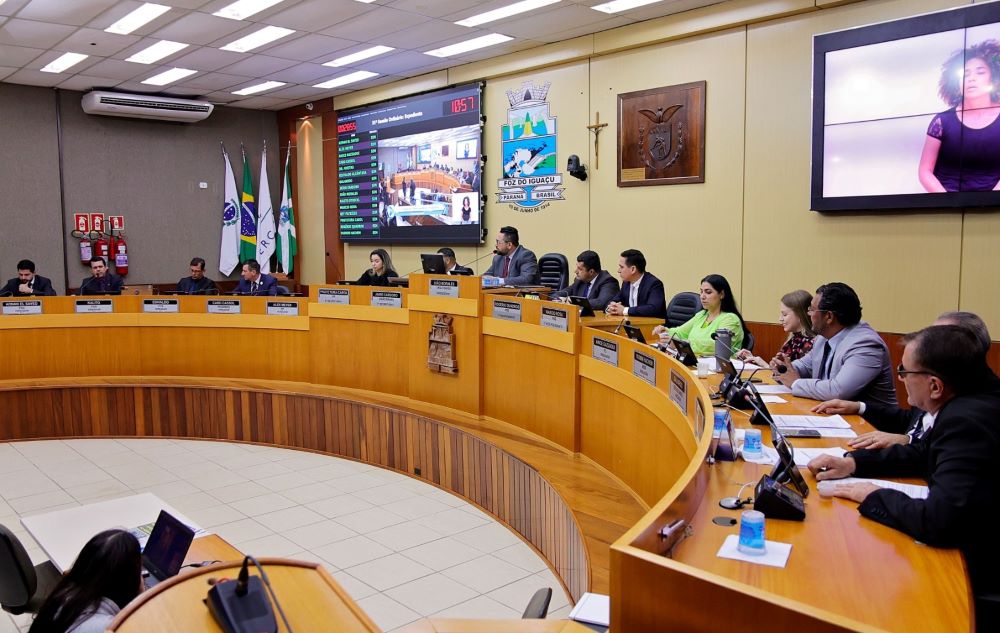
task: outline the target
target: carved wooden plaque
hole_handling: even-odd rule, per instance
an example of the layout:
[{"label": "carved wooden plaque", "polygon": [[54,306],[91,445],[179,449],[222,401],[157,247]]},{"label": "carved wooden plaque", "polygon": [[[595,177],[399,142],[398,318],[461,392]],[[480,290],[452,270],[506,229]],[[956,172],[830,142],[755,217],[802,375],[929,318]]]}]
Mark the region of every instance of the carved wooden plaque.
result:
[{"label": "carved wooden plaque", "polygon": [[457,374],[458,370],[454,345],[453,316],[437,312],[433,317],[434,321],[428,336],[428,368],[432,371],[451,374]]}]

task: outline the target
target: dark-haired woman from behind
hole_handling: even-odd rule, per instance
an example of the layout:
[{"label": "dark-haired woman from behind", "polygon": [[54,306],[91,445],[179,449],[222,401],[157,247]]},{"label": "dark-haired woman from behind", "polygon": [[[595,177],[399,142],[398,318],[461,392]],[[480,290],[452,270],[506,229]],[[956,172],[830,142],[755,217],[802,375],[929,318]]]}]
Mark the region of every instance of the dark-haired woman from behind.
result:
[{"label": "dark-haired woman from behind", "polygon": [[715,342],[712,336],[719,329],[728,329],[732,334],[731,345],[733,350],[740,350],[744,339],[746,328],[743,318],[738,309],[729,283],[723,275],[711,274],[701,279],[700,298],[703,309],[682,325],[672,328],[657,326],[653,331],[654,335],[658,335],[664,344],[674,337],[687,341],[697,356],[712,356],[715,350]]},{"label": "dark-haired woman from behind", "polygon": [[32,624],[29,633],[103,633],[118,613],[142,591],[141,554],[138,540],[130,533],[118,528],[98,533],[84,546],[70,570],[66,573],[43,604]]}]

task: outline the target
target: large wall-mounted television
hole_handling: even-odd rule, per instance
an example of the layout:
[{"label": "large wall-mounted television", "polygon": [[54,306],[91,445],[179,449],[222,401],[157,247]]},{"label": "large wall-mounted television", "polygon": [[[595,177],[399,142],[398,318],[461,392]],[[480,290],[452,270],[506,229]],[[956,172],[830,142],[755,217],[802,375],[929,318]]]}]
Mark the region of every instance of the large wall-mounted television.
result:
[{"label": "large wall-mounted television", "polygon": [[477,244],[482,242],[482,162],[478,153],[482,137],[481,104],[483,83],[472,83],[345,110],[338,113],[338,189],[340,237],[346,242],[409,244]]},{"label": "large wall-mounted television", "polygon": [[1000,206],[1000,26],[998,3],[993,2],[815,36],[814,48],[811,209],[819,211],[964,208]]}]

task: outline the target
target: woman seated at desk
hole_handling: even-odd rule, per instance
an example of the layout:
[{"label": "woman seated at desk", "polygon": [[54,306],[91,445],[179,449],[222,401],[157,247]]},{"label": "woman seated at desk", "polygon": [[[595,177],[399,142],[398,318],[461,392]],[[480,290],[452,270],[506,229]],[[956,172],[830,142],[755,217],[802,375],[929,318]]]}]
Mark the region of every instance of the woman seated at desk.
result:
[{"label": "woman seated at desk", "polygon": [[370,286],[389,286],[389,278],[394,278],[398,276],[392,265],[390,257],[385,249],[379,248],[374,250],[370,254],[370,258],[371,268],[365,271],[357,281],[355,285]]},{"label": "woman seated at desk", "polygon": [[666,344],[674,337],[688,341],[694,353],[699,356],[710,356],[715,354],[715,341],[713,335],[718,329],[727,329],[732,333],[731,346],[732,350],[739,350],[743,342],[746,329],[744,321],[736,305],[729,282],[722,275],[710,274],[701,280],[700,299],[703,309],[682,325],[672,328],[657,326],[652,333],[659,336],[662,343]]},{"label": "woman seated at desk", "polygon": [[[796,290],[786,294],[781,298],[779,323],[788,336],[779,351],[790,361],[800,359],[811,351],[815,334],[812,328],[811,320],[807,313],[812,300],[812,295],[804,290]],[[736,357],[740,359],[765,368],[769,367],[769,363],[759,356],[753,356],[749,350],[741,350]]]}]

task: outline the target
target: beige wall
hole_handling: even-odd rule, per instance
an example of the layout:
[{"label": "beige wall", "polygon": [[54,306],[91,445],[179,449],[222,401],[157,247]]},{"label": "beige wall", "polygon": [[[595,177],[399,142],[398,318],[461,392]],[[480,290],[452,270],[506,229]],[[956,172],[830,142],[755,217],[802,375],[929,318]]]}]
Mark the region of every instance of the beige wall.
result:
[{"label": "beige wall", "polygon": [[320,284],[325,282],[324,196],[322,150],[322,139],[323,125],[321,117],[313,117],[297,123],[297,145],[296,150],[298,191],[297,196],[298,207],[295,211],[297,242],[301,270],[299,279],[302,284]]}]

